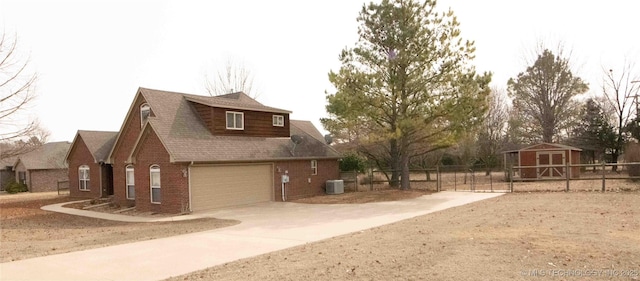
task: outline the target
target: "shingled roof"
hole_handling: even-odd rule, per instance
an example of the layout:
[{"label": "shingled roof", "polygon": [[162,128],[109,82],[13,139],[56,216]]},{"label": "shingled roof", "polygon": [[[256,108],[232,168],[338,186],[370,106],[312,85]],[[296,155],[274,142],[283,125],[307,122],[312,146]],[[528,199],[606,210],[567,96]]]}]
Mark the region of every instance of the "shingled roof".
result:
[{"label": "shingled roof", "polygon": [[263,105],[242,92],[234,93],[210,97],[203,96],[189,95],[185,94],[185,98],[189,101],[215,107],[220,107],[232,109],[258,111],[280,113],[292,113],[289,111]]},{"label": "shingled roof", "polygon": [[14,165],[14,169],[21,162],[27,170],[61,169],[67,168],[65,160],[66,154],[70,147],[70,142],[49,142],[30,152],[19,156]]},{"label": "shingled roof", "polygon": [[[238,93],[214,97],[208,97],[140,88],[139,93],[143,96],[154,112],[154,116],[150,117],[143,131],[152,130],[156,133],[169,153],[173,162],[220,162],[243,161],[261,161],[295,159],[339,158],[340,154],[324,142],[321,135],[310,122],[291,120],[290,125],[291,134],[300,135],[302,141],[296,145],[289,137],[272,138],[233,136],[213,136],[205,126],[189,103],[195,102],[211,106],[272,112],[290,113],[284,110],[265,106],[242,93]],[[147,134],[143,133],[137,143],[140,143]],[[131,158],[135,158],[137,150],[131,152]]]},{"label": "shingled roof", "polygon": [[[107,161],[107,157],[113,146],[115,142],[118,132],[104,131],[93,131],[79,130],[73,142],[75,144],[79,136],[83,140],[93,157],[95,162],[98,163],[101,161]],[[68,159],[69,155],[72,151],[69,151],[64,159]]]}]

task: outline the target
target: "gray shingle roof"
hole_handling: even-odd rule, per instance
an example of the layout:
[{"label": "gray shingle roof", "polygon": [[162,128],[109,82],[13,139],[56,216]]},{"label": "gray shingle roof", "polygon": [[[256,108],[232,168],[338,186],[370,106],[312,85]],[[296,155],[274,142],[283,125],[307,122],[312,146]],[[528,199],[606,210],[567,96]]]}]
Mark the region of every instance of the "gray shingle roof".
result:
[{"label": "gray shingle roof", "polygon": [[79,130],[78,133],[93,156],[96,162],[102,161],[106,161],[109,153],[115,142],[117,132],[102,131],[91,131]]},{"label": "gray shingle roof", "polygon": [[15,163],[18,157],[14,156],[10,157],[8,157],[6,158],[0,159],[0,170],[5,169],[7,166],[12,167]]},{"label": "gray shingle roof", "polygon": [[63,169],[67,168],[65,160],[65,156],[71,145],[69,142],[52,142],[41,145],[42,146],[28,153],[19,156],[15,164],[21,162],[27,170],[54,169]]},{"label": "gray shingle roof", "polygon": [[[150,118],[145,130],[153,129],[156,133],[175,162],[188,162],[192,161],[203,162],[256,161],[287,159],[332,158],[339,158],[340,154],[332,148],[324,143],[321,135],[309,121],[290,121],[291,134],[302,135],[303,141],[299,144],[294,144],[289,137],[279,138],[247,137],[237,136],[215,136],[211,134],[195,111],[190,102],[196,102],[213,106],[224,106],[229,107],[231,103],[224,105],[219,101],[228,97],[209,97],[199,96],[140,88],[140,92],[152,109],[154,116]],[[276,112],[288,112],[282,110],[264,106],[242,93],[236,93],[224,96],[239,98],[235,105],[242,103],[243,109]]]},{"label": "gray shingle roof", "polygon": [[185,95],[185,98],[190,101],[214,107],[219,107],[244,110],[262,111],[280,113],[292,113],[289,111],[272,107],[265,106],[241,92],[211,97],[191,95]]}]

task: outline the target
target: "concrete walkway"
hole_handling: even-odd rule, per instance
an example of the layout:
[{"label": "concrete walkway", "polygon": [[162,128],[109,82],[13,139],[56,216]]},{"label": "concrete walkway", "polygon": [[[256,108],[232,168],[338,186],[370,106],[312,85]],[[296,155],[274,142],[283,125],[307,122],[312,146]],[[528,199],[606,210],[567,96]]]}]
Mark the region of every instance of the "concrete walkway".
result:
[{"label": "concrete walkway", "polygon": [[502,195],[497,193],[440,192],[409,200],[361,204],[319,205],[271,202],[244,207],[206,212],[199,212],[179,218],[211,217],[240,220],[240,224],[226,228],[165,238],[36,258],[0,264],[0,280],[158,280],[180,275],[237,260],[371,228],[477,201]]}]

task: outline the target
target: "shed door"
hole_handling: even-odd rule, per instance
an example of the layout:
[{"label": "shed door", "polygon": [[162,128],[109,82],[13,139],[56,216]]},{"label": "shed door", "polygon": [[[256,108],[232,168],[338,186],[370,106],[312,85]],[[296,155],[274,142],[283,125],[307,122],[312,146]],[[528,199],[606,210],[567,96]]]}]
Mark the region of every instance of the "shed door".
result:
[{"label": "shed door", "polygon": [[537,152],[537,166],[556,166],[554,167],[537,167],[538,178],[545,177],[564,177],[565,173],[564,169],[565,161],[565,157],[564,152],[552,151],[554,152]]},{"label": "shed door", "polygon": [[226,165],[204,166],[192,166],[190,171],[191,191],[191,210],[195,211],[227,207],[250,204],[269,201],[272,199],[273,183],[272,172],[272,165],[268,164],[253,164],[249,165]]}]

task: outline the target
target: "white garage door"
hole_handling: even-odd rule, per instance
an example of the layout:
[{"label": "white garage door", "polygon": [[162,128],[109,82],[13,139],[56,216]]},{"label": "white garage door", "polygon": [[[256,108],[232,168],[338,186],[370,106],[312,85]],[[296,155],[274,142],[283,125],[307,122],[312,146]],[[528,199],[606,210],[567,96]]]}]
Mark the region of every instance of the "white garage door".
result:
[{"label": "white garage door", "polygon": [[192,166],[190,175],[191,185],[191,201],[192,211],[202,210],[249,204],[270,201],[272,197],[273,183],[272,174],[272,165],[268,164],[259,164],[254,165],[229,165],[207,166]]}]

